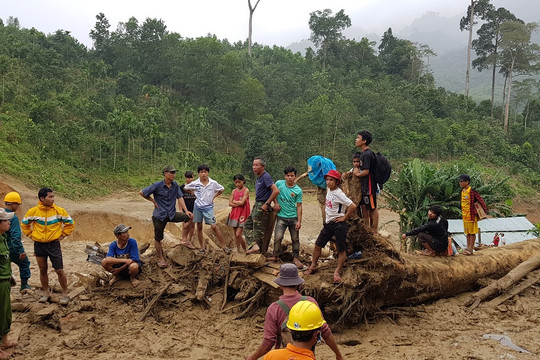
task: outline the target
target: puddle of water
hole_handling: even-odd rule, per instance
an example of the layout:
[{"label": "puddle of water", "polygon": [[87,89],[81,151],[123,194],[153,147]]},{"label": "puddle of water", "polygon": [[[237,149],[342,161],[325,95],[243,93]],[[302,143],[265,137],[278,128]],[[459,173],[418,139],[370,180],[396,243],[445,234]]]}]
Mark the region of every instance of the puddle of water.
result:
[{"label": "puddle of water", "polygon": [[490,339],[498,341],[503,345],[521,353],[523,353],[532,354],[532,353],[514,344],[511,339],[507,336],[506,335],[492,334],[487,334],[483,335],[484,340],[485,339]]}]

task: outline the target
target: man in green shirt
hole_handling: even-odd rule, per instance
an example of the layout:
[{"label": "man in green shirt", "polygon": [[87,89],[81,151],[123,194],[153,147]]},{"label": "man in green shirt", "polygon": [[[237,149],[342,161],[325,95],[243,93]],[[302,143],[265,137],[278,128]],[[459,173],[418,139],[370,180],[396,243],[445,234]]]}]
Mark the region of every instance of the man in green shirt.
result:
[{"label": "man in green shirt", "polygon": [[291,238],[294,263],[301,270],[304,266],[299,259],[299,251],[300,247],[299,236],[299,231],[301,227],[302,217],[302,190],[295,182],[297,171],[294,167],[286,167],[284,171],[285,180],[280,180],[275,183],[280,192],[276,199],[274,210],[278,211],[275,232],[273,256],[267,259],[270,261],[277,261],[281,253],[281,244],[286,230],[288,227]]},{"label": "man in green shirt", "polygon": [[7,359],[11,356],[5,350],[16,345],[16,342],[8,340],[8,333],[10,332],[12,316],[10,294],[11,262],[10,263],[9,248],[7,242],[7,238],[5,234],[10,228],[10,220],[14,217],[14,212],[8,212],[4,209],[0,207],[0,337],[1,341],[0,348],[0,359]]}]

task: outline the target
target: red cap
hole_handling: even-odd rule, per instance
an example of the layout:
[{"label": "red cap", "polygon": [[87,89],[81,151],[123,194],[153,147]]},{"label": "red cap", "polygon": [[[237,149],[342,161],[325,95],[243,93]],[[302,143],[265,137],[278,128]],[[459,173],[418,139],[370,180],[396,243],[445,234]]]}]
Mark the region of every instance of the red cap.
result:
[{"label": "red cap", "polygon": [[326,180],[326,177],[329,176],[338,180],[338,183],[342,182],[341,181],[341,173],[339,171],[335,170],[331,170],[324,176]]}]

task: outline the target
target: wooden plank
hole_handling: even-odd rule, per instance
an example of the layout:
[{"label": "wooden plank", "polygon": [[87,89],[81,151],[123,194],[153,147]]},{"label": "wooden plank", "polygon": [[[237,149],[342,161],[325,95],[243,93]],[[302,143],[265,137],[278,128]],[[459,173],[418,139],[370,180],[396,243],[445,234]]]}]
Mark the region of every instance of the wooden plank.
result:
[{"label": "wooden plank", "polygon": [[261,271],[267,274],[269,274],[275,277],[277,277],[279,274],[279,270],[276,269],[268,266],[264,266],[260,268],[259,271]]},{"label": "wooden plank", "polygon": [[85,292],[86,288],[83,286],[81,286],[71,291],[68,295],[71,298],[69,299],[73,299],[75,298],[84,292]]},{"label": "wooden plank", "polygon": [[505,301],[517,295],[529,287],[535,284],[540,281],[540,269],[535,271],[531,272],[529,277],[518,285],[508,291],[507,293],[503,294],[488,302],[484,305],[492,308],[497,306],[501,304]]},{"label": "wooden plank", "polygon": [[275,276],[268,274],[259,270],[253,274],[254,277],[263,282],[277,289],[280,286],[278,285],[274,282],[275,278]]},{"label": "wooden plank", "polygon": [[253,267],[259,267],[265,264],[266,260],[266,259],[263,255],[259,254],[250,254],[248,255],[236,252],[232,252],[233,255],[231,259],[231,263],[245,265]]},{"label": "wooden plank", "polygon": [[266,224],[266,226],[264,230],[264,234],[262,243],[262,247],[260,252],[262,255],[266,255],[270,243],[274,228],[277,216],[275,211],[273,211],[269,213],[269,218]]}]

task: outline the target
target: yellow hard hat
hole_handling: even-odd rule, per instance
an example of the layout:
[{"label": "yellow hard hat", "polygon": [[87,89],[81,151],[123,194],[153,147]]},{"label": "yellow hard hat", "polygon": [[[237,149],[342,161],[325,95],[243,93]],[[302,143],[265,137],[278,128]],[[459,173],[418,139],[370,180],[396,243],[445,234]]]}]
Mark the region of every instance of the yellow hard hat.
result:
[{"label": "yellow hard hat", "polygon": [[22,202],[20,194],[16,192],[10,192],[6,194],[4,198],[4,202],[9,203],[15,203],[22,204]]},{"label": "yellow hard hat", "polygon": [[321,327],[326,322],[323,318],[321,311],[318,306],[314,303],[310,301],[298,301],[290,310],[287,325],[288,328],[295,331],[307,331],[317,329]]}]

